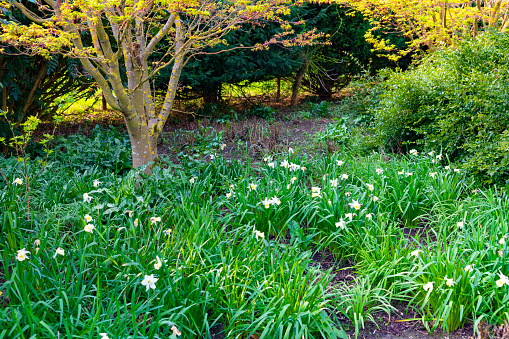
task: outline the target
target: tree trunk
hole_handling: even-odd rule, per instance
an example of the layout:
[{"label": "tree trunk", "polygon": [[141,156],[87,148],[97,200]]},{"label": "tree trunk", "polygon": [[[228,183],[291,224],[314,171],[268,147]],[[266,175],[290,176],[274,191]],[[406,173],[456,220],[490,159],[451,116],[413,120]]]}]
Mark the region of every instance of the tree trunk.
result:
[{"label": "tree trunk", "polygon": [[[131,143],[132,151],[133,168],[137,168],[150,162],[156,162],[158,157],[157,146],[157,138],[150,135],[148,126],[145,124],[139,124],[139,119],[134,119],[130,121],[126,120],[127,127]],[[146,168],[145,173],[150,175],[152,172],[152,164]]]},{"label": "tree trunk", "polygon": [[105,97],[104,94],[101,94],[102,100],[102,111],[106,111],[107,109],[107,102]]},{"label": "tree trunk", "polygon": [[222,84],[220,83],[210,89],[210,90],[203,94],[203,96],[204,104],[219,103],[221,100]]},{"label": "tree trunk", "polygon": [[291,103],[290,105],[293,109],[297,104],[299,91],[302,83],[302,80],[308,68],[309,62],[308,60],[304,60],[304,65],[300,68],[298,72],[295,80],[292,87],[292,92]]},{"label": "tree trunk", "polygon": [[276,101],[279,101],[280,100],[281,90],[281,77],[277,77],[276,82],[277,87],[276,90]]}]

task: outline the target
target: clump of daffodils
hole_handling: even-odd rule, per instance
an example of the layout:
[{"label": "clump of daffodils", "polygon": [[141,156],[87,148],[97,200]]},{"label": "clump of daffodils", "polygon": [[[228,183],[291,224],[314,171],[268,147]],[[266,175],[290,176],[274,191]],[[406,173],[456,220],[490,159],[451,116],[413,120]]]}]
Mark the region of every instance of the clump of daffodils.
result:
[{"label": "clump of daffodils", "polygon": [[418,151],[414,149],[411,149],[409,153],[414,156],[417,156],[418,155]]},{"label": "clump of daffodils", "polygon": [[321,188],[319,187],[312,187],[312,197],[321,197]]}]

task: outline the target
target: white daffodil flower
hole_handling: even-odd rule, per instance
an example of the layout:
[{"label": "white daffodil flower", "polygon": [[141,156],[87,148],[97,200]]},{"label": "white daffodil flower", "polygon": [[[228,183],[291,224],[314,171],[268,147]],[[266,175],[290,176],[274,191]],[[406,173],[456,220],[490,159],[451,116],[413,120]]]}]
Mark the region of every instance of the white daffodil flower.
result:
[{"label": "white daffodil flower", "polygon": [[150,219],[150,223],[152,224],[156,224],[156,223],[161,221],[161,217],[151,217]]},{"label": "white daffodil flower", "polygon": [[168,230],[164,230],[163,233],[165,235],[169,237],[171,235],[172,229],[166,229]]},{"label": "white daffodil flower", "polygon": [[262,203],[266,209],[270,208],[270,206],[272,203],[272,199],[265,198],[262,202]]},{"label": "white daffodil flower", "polygon": [[452,287],[456,282],[452,279],[446,277],[448,276],[445,276],[444,279],[446,281],[446,285],[449,287]]},{"label": "white daffodil flower", "polygon": [[175,336],[181,336],[181,333],[175,325],[174,325],[171,327],[172,333]]},{"label": "white daffodil flower", "polygon": [[418,155],[418,151],[414,149],[413,149],[408,152],[412,155],[417,156]]},{"label": "white daffodil flower", "polygon": [[20,178],[16,178],[13,182],[13,184],[20,185],[24,184],[23,183],[23,179]]},{"label": "white daffodil flower", "polygon": [[379,168],[377,168],[376,171],[377,174],[380,175],[383,173],[383,169]]},{"label": "white daffodil flower", "polygon": [[499,287],[501,287],[505,285],[509,285],[509,278],[503,274],[502,273],[498,273],[500,279],[496,281],[496,285]]},{"label": "white daffodil flower", "polygon": [[427,284],[423,285],[423,289],[426,291],[429,291],[427,290],[431,291],[433,290],[433,286],[434,282],[428,282]]},{"label": "white daffodil flower", "polygon": [[471,264],[473,265],[467,265],[464,269],[465,272],[471,272],[473,271],[473,267],[476,265]]},{"label": "white daffodil flower", "polygon": [[336,160],[336,162],[338,166],[342,166],[344,163],[344,161],[342,160]]},{"label": "white daffodil flower", "polygon": [[101,183],[98,179],[94,179],[96,180],[93,180],[93,186],[97,188]]},{"label": "white daffodil flower", "polygon": [[347,174],[342,174],[341,176],[341,180],[345,180],[348,179],[349,175]]},{"label": "white daffodil flower", "polygon": [[355,200],[351,203],[349,203],[349,206],[354,209],[356,210],[360,210],[361,206],[361,204],[356,200]]},{"label": "white daffodil flower", "polygon": [[58,255],[65,256],[65,250],[59,247],[60,248],[56,248],[58,249],[56,250],[54,255],[53,258],[56,258],[57,256]]},{"label": "white daffodil flower", "polygon": [[346,223],[341,217],[340,221],[335,223],[335,226],[338,228],[345,229],[346,227]]},{"label": "white daffodil flower", "polygon": [[93,219],[89,214],[88,215],[87,213],[84,217],[85,222],[89,223],[94,220]]},{"label": "white daffodil flower", "polygon": [[90,203],[93,198],[93,197],[88,194],[89,193],[84,193],[83,196],[83,202],[85,202]]},{"label": "white daffodil flower", "polygon": [[369,191],[373,191],[374,189],[374,185],[370,184],[367,184],[367,186]]},{"label": "white daffodil flower", "polygon": [[330,183],[331,187],[337,187],[338,185],[338,179],[333,179],[329,181],[331,182]]},{"label": "white daffodil flower", "polygon": [[256,190],[258,185],[254,184],[256,183],[251,183],[249,186],[250,190]]},{"label": "white daffodil flower", "polygon": [[154,289],[156,288],[155,284],[158,280],[159,279],[155,278],[153,274],[149,275],[145,275],[143,281],[140,283],[144,286],[146,286],[146,291],[148,291],[150,289]]},{"label": "white daffodil flower", "polygon": [[95,226],[94,225],[89,223],[90,224],[85,225],[84,230],[84,231],[89,233],[93,233],[93,231],[95,228]]},{"label": "white daffodil flower", "polygon": [[22,249],[17,251],[17,254],[16,259],[19,261],[23,261],[27,259],[29,259],[28,254],[30,254],[30,252],[25,250],[25,248]]},{"label": "white daffodil flower", "polygon": [[417,257],[419,256],[419,254],[423,252],[423,251],[418,249],[413,251],[409,254],[412,256]]},{"label": "white daffodil flower", "polygon": [[264,232],[261,232],[257,230],[254,231],[256,238],[256,239],[260,238],[264,239],[265,237]]}]

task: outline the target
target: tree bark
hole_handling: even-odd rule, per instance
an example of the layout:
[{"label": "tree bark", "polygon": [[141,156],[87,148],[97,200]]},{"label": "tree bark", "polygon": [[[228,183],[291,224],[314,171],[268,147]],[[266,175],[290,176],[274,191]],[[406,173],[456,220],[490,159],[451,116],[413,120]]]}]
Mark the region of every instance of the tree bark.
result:
[{"label": "tree bark", "polygon": [[276,82],[277,87],[276,90],[276,101],[279,101],[280,100],[281,90],[281,77],[277,77]]},{"label": "tree bark", "polygon": [[304,65],[300,68],[298,72],[295,80],[292,87],[292,94],[291,101],[290,105],[292,108],[296,106],[298,101],[298,96],[299,92],[302,82],[302,80],[307,71],[309,63],[309,60],[304,60]]},{"label": "tree bark", "polygon": [[102,102],[102,111],[106,111],[107,109],[107,102],[105,98],[104,94],[101,94]]}]

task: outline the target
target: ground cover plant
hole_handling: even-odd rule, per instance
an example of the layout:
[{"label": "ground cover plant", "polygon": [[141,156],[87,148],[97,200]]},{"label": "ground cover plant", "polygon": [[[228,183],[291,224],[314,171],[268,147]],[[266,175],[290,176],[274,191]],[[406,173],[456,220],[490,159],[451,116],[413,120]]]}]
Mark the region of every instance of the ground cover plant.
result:
[{"label": "ground cover plant", "polygon": [[[100,130],[89,141],[84,136],[79,151],[73,150],[74,136],[59,141],[46,163],[32,159],[2,158],[0,167],[6,178],[0,193],[1,218],[0,335],[6,338],[126,338],[343,338],[357,335],[368,326],[382,326],[385,318],[403,310],[403,319],[418,322],[432,331],[452,332],[466,324],[502,324],[508,320],[507,210],[509,201],[498,189],[481,189],[459,169],[448,163],[446,154],[413,152],[403,157],[375,153],[358,157],[346,152],[326,153],[304,147],[280,149],[257,157],[235,151],[223,142],[223,134],[209,130],[193,156],[183,152],[176,163],[164,157],[148,177],[142,168],[118,171],[111,167],[114,159],[121,169],[129,161],[112,155],[129,153],[129,142],[117,142],[110,150],[112,156],[97,157],[94,165],[83,154],[95,155],[101,141],[116,140],[114,131]],[[315,259],[318,253],[331,253],[336,264],[330,268]],[[337,281],[338,270],[350,268],[354,277]],[[25,184],[31,177],[29,214],[26,209]],[[55,154],[64,150],[70,154],[67,159]]]}]

